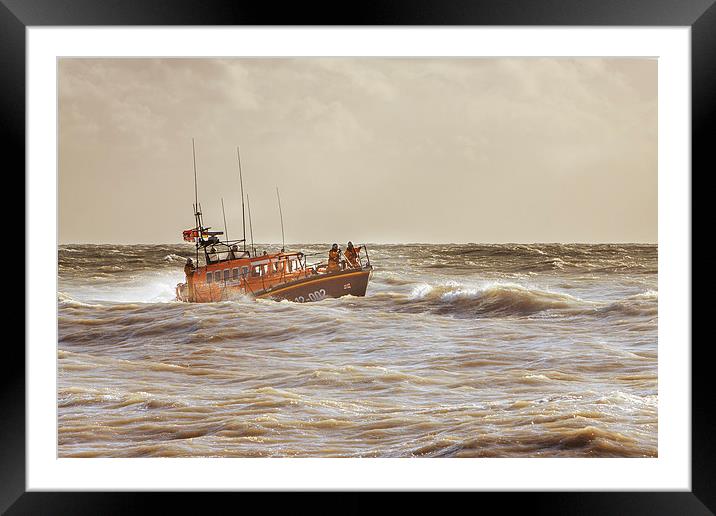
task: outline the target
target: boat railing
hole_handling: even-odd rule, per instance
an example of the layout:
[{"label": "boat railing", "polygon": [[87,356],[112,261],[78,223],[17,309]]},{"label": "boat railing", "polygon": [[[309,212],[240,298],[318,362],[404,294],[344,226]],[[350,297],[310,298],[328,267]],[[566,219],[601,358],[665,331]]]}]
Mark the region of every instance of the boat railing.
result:
[{"label": "boat railing", "polygon": [[[204,249],[207,264],[213,264],[228,260],[249,257],[250,253],[247,248],[234,250],[232,247],[244,242],[243,238],[238,240],[220,240],[200,246]],[[215,250],[213,252],[209,251],[211,247]],[[220,255],[226,255],[222,258]]]},{"label": "boat railing", "polygon": [[[269,258],[265,273],[258,275],[261,287],[264,291],[276,278],[280,282],[287,281],[295,272],[299,272],[298,276],[304,278],[317,274],[323,274],[328,272],[328,260],[322,260],[311,263],[307,262],[309,257],[325,256],[325,253],[302,253],[282,253],[277,256],[273,255]],[[262,256],[251,257],[247,250],[245,255],[243,250],[232,250],[231,247],[242,241],[219,241],[212,244],[216,248],[213,254],[206,248],[207,265],[219,264],[234,259],[240,259],[248,257],[255,258],[262,258]],[[339,266],[341,271],[353,269],[361,270],[370,267],[370,259],[367,247],[364,243],[359,248],[357,256],[358,267],[353,267],[343,255],[339,261]],[[254,292],[247,277],[242,270],[240,280],[245,292]],[[297,256],[298,262],[295,268],[288,272],[288,262],[292,256]],[[267,276],[274,276],[274,280],[267,283]],[[276,260],[283,265],[279,269],[275,264]],[[226,253],[224,258],[219,257],[221,253]],[[210,256],[217,256],[217,259],[210,259]],[[222,290],[225,285],[218,285]]]}]

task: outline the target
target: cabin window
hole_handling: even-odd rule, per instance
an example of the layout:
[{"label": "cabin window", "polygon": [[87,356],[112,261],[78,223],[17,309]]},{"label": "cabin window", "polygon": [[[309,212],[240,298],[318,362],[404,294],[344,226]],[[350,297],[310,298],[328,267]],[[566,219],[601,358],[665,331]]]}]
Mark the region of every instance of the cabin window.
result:
[{"label": "cabin window", "polygon": [[291,261],[288,261],[288,272],[292,272],[293,268],[293,260],[289,260]]},{"label": "cabin window", "polygon": [[225,282],[230,280],[230,275],[231,274],[229,269],[227,269],[223,271],[223,278]]},{"label": "cabin window", "polygon": [[249,272],[249,268],[248,266],[244,266],[243,268],[242,266],[242,276],[244,277],[248,276]]},{"label": "cabin window", "polygon": [[213,273],[211,272],[207,272],[206,279],[206,283],[210,284],[211,282],[212,284],[213,277]]},{"label": "cabin window", "polygon": [[253,277],[257,277],[261,275],[261,271],[262,267],[260,266],[254,266],[252,270],[252,275]]},{"label": "cabin window", "polygon": [[214,281],[217,282],[221,282],[222,275],[221,271],[215,271],[214,274]]},{"label": "cabin window", "polygon": [[263,274],[266,275],[269,273],[269,266],[268,264],[263,266]]},{"label": "cabin window", "polygon": [[239,268],[233,268],[232,271],[232,279],[234,280],[238,280],[239,278]]}]

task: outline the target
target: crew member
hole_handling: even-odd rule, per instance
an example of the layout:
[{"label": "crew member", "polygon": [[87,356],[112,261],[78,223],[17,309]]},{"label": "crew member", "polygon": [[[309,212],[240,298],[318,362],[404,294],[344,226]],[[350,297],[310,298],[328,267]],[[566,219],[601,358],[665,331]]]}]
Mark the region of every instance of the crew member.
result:
[{"label": "crew member", "polygon": [[336,243],[334,243],[331,248],[329,252],[328,259],[328,266],[327,268],[328,272],[332,272],[337,271],[340,269],[339,261],[341,252]]},{"label": "crew member", "polygon": [[232,260],[238,258],[238,251],[239,253],[238,246],[235,244],[231,246],[231,247],[228,258]]},{"label": "crew member", "polygon": [[195,268],[192,258],[187,258],[187,260],[184,268],[185,276],[186,274],[187,285],[190,292],[193,291],[193,279]]},{"label": "crew member", "polygon": [[208,257],[209,263],[214,263],[219,261],[217,253],[215,248],[212,244],[208,252]]},{"label": "crew member", "polygon": [[361,268],[357,258],[361,248],[360,246],[356,247],[353,246],[352,242],[349,241],[344,255],[350,267],[355,268]]}]

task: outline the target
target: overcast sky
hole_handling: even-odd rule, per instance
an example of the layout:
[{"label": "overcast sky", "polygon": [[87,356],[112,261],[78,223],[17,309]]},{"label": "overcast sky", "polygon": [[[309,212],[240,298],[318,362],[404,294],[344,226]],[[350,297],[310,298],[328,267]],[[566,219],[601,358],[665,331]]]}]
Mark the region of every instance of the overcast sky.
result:
[{"label": "overcast sky", "polygon": [[181,231],[193,226],[192,205],[194,200],[191,138],[195,137],[200,200],[207,225],[222,229],[221,196],[226,206],[229,237],[241,238],[241,213],[236,148],[240,144],[245,188],[250,197],[255,240],[277,242],[282,238],[275,189],[280,188],[287,242],[657,242],[657,60],[648,59],[453,59],[299,58],[295,59],[62,59],[59,63],[59,243],[181,242]]}]

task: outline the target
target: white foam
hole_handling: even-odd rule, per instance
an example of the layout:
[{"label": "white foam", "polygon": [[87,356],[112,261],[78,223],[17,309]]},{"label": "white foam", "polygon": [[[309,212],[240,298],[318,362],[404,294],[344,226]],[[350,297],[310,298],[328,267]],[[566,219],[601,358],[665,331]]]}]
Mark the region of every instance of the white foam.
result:
[{"label": "white foam", "polygon": [[69,286],[65,289],[75,301],[92,302],[147,303],[164,303],[174,301],[176,297],[175,288],[183,279],[182,275],[172,271],[157,272],[143,274],[129,280],[110,284],[86,285],[74,288]]}]

